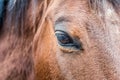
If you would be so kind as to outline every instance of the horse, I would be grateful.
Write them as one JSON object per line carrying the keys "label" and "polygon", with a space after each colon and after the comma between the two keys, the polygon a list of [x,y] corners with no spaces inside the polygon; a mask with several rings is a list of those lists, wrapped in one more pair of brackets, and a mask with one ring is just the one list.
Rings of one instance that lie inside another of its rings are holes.
{"label": "horse", "polygon": [[35,80],[120,80],[120,0],[68,0],[52,0],[49,2],[45,2],[44,4],[47,8],[43,16],[43,18],[34,38],[33,50],[34,54],[33,56],[34,62],[35,76]]}
{"label": "horse", "polygon": [[119,34],[120,34],[119,30],[120,22],[120,0],[73,0],[75,1],[69,0],[1,0],[0,5],[0,80],[120,80],[120,68],[119,70],[120,63],[119,59],[120,59],[119,49],[120,45],[120,39]]}

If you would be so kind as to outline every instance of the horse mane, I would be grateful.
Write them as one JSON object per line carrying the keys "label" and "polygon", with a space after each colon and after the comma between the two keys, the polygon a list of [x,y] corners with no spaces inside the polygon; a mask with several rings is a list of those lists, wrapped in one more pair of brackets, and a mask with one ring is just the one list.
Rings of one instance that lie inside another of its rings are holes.
{"label": "horse mane", "polygon": [[[7,67],[2,67],[2,74],[0,74],[0,79],[4,80],[4,79],[24,80],[32,80],[27,78],[34,76],[33,66],[32,49],[33,43],[32,43],[35,33],[36,35],[37,29],[41,26],[39,26],[43,20],[43,16],[45,12],[46,14],[47,5],[48,5],[50,0],[0,0],[1,1],[0,4],[2,4],[2,6],[0,6],[0,18],[2,22],[0,23],[0,39],[1,37],[0,46],[0,62],[2,66],[4,66],[11,65],[6,68]],[[1,24],[2,24],[4,25],[1,26]]]}
{"label": "horse mane", "polygon": [[[42,19],[43,14],[45,13],[45,8],[46,10],[47,4],[51,1],[49,0],[7,0],[8,2],[8,3],[6,7],[6,15],[3,17],[5,18],[4,21],[4,25],[5,29],[6,29],[10,32],[14,33],[20,36],[22,35],[26,35],[33,34],[35,33]],[[11,30],[12,28],[12,32]]]}
{"label": "horse mane", "polygon": [[30,15],[29,13],[31,13],[30,11],[28,14],[28,10],[30,6],[30,1],[32,0],[9,0],[7,7],[6,16],[5,15],[6,19],[4,23],[5,24],[4,27],[7,27],[5,28],[11,32],[11,30],[12,28],[13,30],[12,34],[13,33],[20,35],[23,35],[24,32],[26,32],[25,29],[29,29],[30,25],[29,25],[30,23],[32,27],[33,25],[30,21],[31,16]]}

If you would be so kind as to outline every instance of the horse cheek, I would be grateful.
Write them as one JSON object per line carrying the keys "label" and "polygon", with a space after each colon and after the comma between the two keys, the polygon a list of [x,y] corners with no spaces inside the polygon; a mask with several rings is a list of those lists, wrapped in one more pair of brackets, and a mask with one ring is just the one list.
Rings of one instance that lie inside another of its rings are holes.
{"label": "horse cheek", "polygon": [[52,24],[50,21],[46,21],[43,25],[42,27],[44,28],[41,34],[40,34],[38,39],[36,43],[38,43],[34,46],[36,46],[36,50],[34,51],[36,51],[34,56],[35,68],[34,66],[35,70],[35,77],[36,79],[34,80],[53,80],[51,79],[58,80],[63,80],[60,74],[59,68],[58,67],[55,56],[56,56],[56,48],[55,46],[56,44],[54,32]]}

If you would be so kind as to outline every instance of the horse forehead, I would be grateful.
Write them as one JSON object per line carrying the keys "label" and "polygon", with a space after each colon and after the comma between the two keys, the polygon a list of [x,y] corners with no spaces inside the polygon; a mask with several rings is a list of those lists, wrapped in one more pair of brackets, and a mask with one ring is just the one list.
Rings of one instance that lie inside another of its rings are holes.
{"label": "horse forehead", "polygon": [[[120,17],[117,13],[114,7],[114,5],[111,5],[108,1],[104,1],[105,4],[101,3],[102,11],[97,11],[99,12],[92,15],[88,15],[90,14],[88,13],[92,14],[90,13],[90,9],[93,10],[90,8],[88,7],[91,7],[87,5],[89,5],[89,1],[91,0],[74,0],[74,2],[70,0],[61,0],[60,2],[59,0],[59,5],[57,6],[56,11],[57,17],[64,16],[66,16],[71,17],[72,15],[72,19],[74,16],[74,19],[79,20],[77,21],[82,20],[84,20],[84,22],[86,17],[87,18],[90,16],[95,16],[99,18],[104,18],[104,22],[103,20],[101,20],[103,23],[105,27],[110,28],[109,26],[113,26],[112,28],[117,31],[117,33],[115,32],[117,34],[119,34],[120,18]],[[87,15],[89,16],[84,16]],[[88,21],[87,19],[86,22],[87,21]],[[97,7],[96,8],[97,10]],[[89,20],[90,21],[90,18]]]}
{"label": "horse forehead", "polygon": [[[103,31],[100,32],[104,32],[108,33],[109,31],[109,37],[115,38],[116,36],[117,40],[118,40],[120,33],[120,17],[117,13],[114,7],[115,6],[111,4],[107,1],[104,1],[104,3],[101,3],[102,11],[97,11],[99,12],[91,15],[89,14],[91,14],[90,9],[92,9],[88,7],[89,3],[87,3],[91,0],[73,0],[75,1],[69,0],[59,0],[57,3],[55,13],[56,13],[55,16],[56,19],[54,20],[59,19],[57,18],[63,16],[67,16],[66,19],[67,17],[70,18],[71,16],[71,21],[75,20],[75,21],[80,23],[81,20],[81,23],[90,22],[91,24],[91,21],[93,25],[90,26],[93,26],[94,24],[95,23],[97,25],[95,22],[97,21],[92,22],[94,21],[92,20],[94,19],[90,19],[91,16],[95,16],[97,18],[101,18],[97,20],[99,21],[98,22],[103,24],[99,24],[102,27],[100,28],[104,28]],[[98,26],[97,26],[94,27],[99,29]],[[91,4],[91,5],[95,5],[93,4]],[[95,12],[94,10],[93,12]],[[95,18],[94,20],[96,20]],[[97,7],[96,8],[97,10]],[[102,19],[103,18],[105,19]]]}
{"label": "horse forehead", "polygon": [[73,0],[60,0],[62,1],[58,1],[58,3],[57,8],[60,9],[69,11],[73,11],[83,9],[84,10],[88,2],[87,0],[77,0],[71,1]]}

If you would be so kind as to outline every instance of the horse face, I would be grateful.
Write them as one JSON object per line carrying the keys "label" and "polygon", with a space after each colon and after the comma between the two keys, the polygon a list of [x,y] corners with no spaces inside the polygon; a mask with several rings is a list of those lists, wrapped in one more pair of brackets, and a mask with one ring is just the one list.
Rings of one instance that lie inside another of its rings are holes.
{"label": "horse face", "polygon": [[104,2],[106,3],[101,3],[102,7],[103,6],[102,10],[99,10],[100,6],[99,5],[98,11],[93,9],[90,5],[89,0],[73,0],[75,1],[69,0],[58,0],[55,2],[53,2],[53,4],[50,10],[49,9],[49,14],[46,20],[44,25],[42,25],[42,29],[41,31],[37,33],[35,47],[35,67],[36,75],[37,73],[36,79],[45,80],[51,79],[56,80],[63,80],[61,79],[68,80],[119,80],[120,78],[120,68],[119,70],[120,62],[120,48],[119,50],[120,44],[119,29],[120,23],[120,18],[116,11],[115,12],[114,6],[107,1]]}

